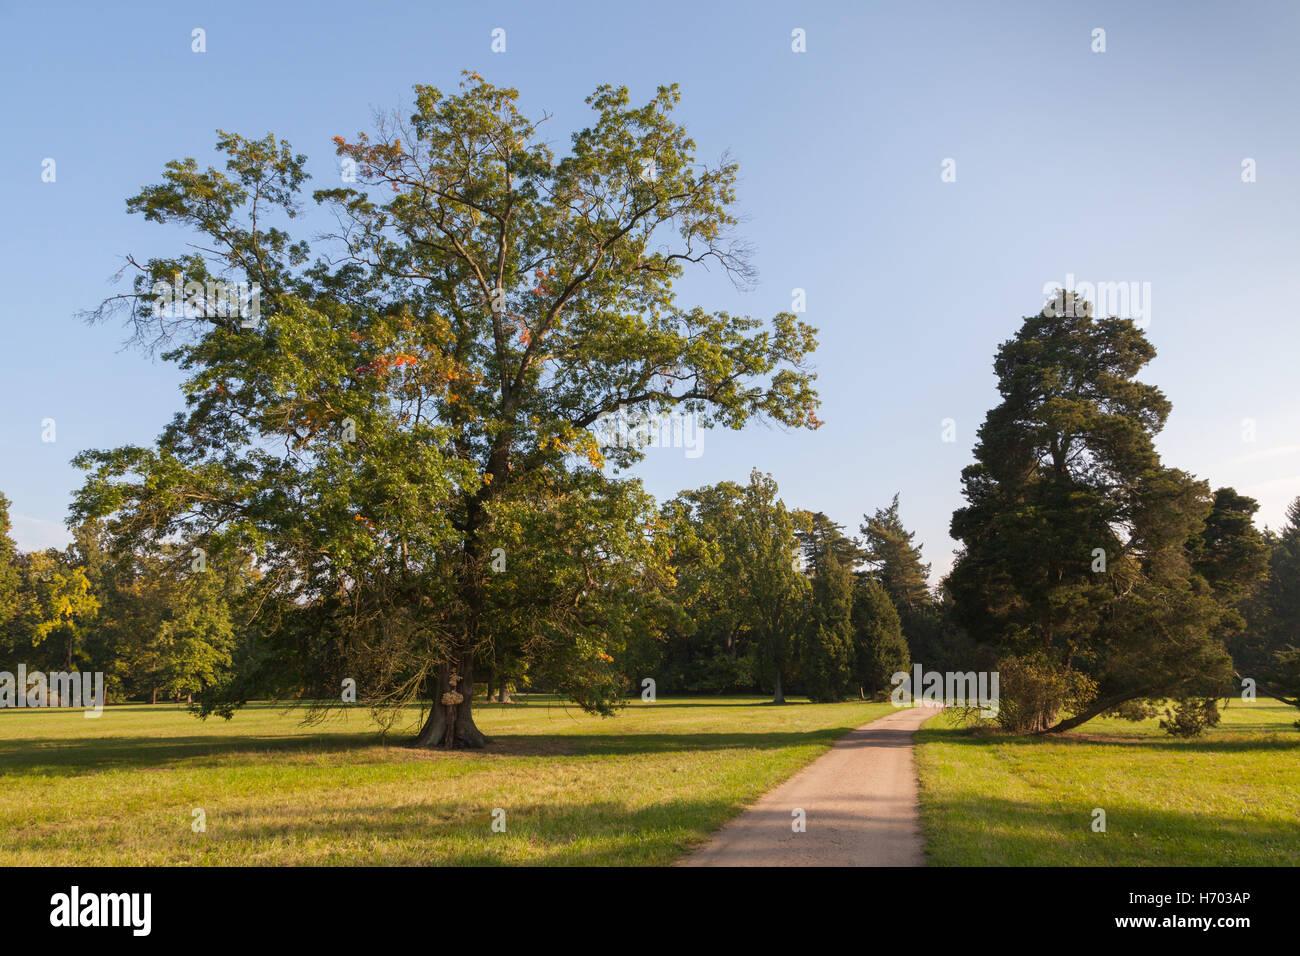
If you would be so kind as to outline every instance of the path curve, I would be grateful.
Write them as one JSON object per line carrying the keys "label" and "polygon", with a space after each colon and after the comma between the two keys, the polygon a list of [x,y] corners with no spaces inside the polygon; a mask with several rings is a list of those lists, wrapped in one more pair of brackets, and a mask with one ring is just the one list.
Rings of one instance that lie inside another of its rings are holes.
{"label": "path curve", "polygon": [[[831,750],[770,792],[712,836],[711,841],[682,860],[684,866],[921,866],[924,862],[919,824],[917,779],[913,755],[913,733],[941,708],[921,706],[901,709],[855,729],[835,743]],[[806,832],[793,832],[794,809],[802,809],[806,815]]]}

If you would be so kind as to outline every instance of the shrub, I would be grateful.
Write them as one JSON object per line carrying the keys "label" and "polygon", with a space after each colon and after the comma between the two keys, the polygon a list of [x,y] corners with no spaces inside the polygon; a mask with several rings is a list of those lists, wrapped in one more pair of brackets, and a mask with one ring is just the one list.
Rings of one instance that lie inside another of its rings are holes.
{"label": "shrub", "polygon": [[1041,732],[1053,725],[1063,711],[1078,711],[1096,697],[1097,685],[1092,679],[1066,665],[1058,664],[1040,658],[1008,657],[998,662],[1000,698],[996,722],[1005,730],[1016,733]]}
{"label": "shrub", "polygon": [[1174,702],[1174,707],[1164,709],[1165,717],[1160,720],[1160,727],[1172,736],[1186,738],[1201,736],[1209,728],[1218,724],[1220,720],[1217,698],[1179,700]]}

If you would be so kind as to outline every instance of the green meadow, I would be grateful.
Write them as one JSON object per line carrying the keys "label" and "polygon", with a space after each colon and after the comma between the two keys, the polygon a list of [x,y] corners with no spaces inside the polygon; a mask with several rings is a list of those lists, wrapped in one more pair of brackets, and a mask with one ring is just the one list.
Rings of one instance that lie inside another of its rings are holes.
{"label": "green meadow", "polygon": [[[1293,725],[1300,713],[1275,701],[1233,702],[1223,711],[1223,721],[1200,739],[1175,740],[1162,733],[1155,719],[1134,724],[1120,719],[1097,719],[1062,737],[1015,737],[975,734],[961,727],[950,712],[933,719],[917,733],[917,758],[927,859],[932,865],[1110,866],[1115,865],[1300,865],[1300,731]],[[1095,809],[1105,811],[1105,833],[1092,830]]]}
{"label": "green meadow", "polygon": [[[79,711],[36,710],[0,712],[0,865],[298,865],[669,864],[761,794],[825,751],[843,732],[892,710],[888,703],[795,704],[778,708],[759,698],[662,699],[654,703],[634,702],[612,719],[588,716],[556,700],[536,697],[512,704],[475,705],[476,720],[495,743],[488,752],[421,752],[378,737],[366,710],[354,710],[319,726],[302,726],[300,713],[261,703],[239,712],[232,721],[198,721],[176,705],[109,707],[100,719],[85,719]],[[493,832],[493,811],[504,810],[505,832]],[[195,809],[203,810],[207,831],[194,832]]]}

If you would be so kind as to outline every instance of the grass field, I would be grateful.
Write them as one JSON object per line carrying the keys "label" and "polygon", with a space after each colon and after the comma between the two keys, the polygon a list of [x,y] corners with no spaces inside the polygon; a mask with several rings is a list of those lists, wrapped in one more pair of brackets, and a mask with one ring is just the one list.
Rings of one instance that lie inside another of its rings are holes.
{"label": "grass field", "polygon": [[[888,703],[772,706],[757,698],[663,699],[650,705],[637,701],[613,719],[592,718],[552,700],[534,699],[510,705],[474,705],[479,726],[496,741],[489,752],[427,752],[379,742],[363,709],[317,727],[300,726],[301,715],[265,705],[250,706],[231,721],[200,722],[175,705],[111,707],[96,721],[78,711],[34,710],[0,713],[0,865],[659,864],[670,862],[764,792],[819,755],[846,731],[892,710]],[[206,813],[206,832],[192,832],[192,810]],[[505,833],[492,832],[492,812],[505,809]]]}
{"label": "grass field", "polygon": [[[1173,740],[1162,733],[1155,720],[1135,724],[1119,719],[1094,720],[1063,738],[977,736],[958,728],[952,714],[939,715],[917,733],[917,753],[927,860],[936,865],[1300,865],[1300,731],[1293,726],[1297,710],[1263,699],[1255,703],[1233,702],[1223,713],[1223,722],[1202,739]],[[1091,830],[1095,807],[1106,811],[1106,833]]]}

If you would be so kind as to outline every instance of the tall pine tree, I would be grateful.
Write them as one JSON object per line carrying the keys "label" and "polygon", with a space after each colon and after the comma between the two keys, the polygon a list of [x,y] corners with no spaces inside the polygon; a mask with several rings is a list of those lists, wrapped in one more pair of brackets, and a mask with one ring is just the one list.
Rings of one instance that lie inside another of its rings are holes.
{"label": "tall pine tree", "polygon": [[[1089,305],[1067,296],[1067,309],[1045,308],[999,348],[995,362],[1002,401],[979,428],[974,463],[962,472],[966,506],[954,513],[951,533],[964,545],[948,581],[958,619],[974,638],[1029,664],[1016,673],[1043,675],[1044,687],[1070,688],[1079,673],[1096,682],[1096,696],[1062,720],[1063,699],[1039,688],[1002,686],[1003,695],[1033,695],[1042,705],[1020,709],[1029,730],[1066,730],[1129,700],[1145,697],[1195,698],[1219,695],[1231,684],[1231,663],[1220,636],[1230,601],[1206,577],[1233,548],[1220,542],[1212,559],[1200,543],[1215,503],[1205,482],[1162,464],[1153,443],[1171,411],[1170,403],[1156,387],[1138,381],[1136,375],[1155,356],[1155,349],[1130,319],[1093,319]],[[1230,538],[1239,528],[1227,519],[1221,529]]]}

